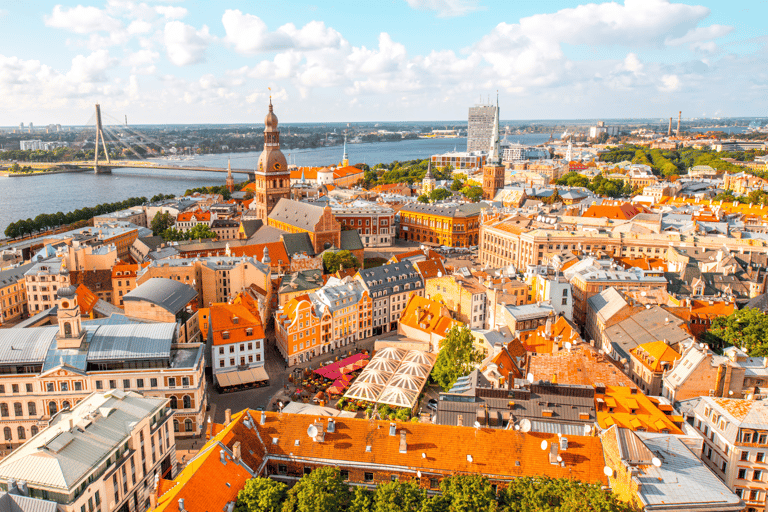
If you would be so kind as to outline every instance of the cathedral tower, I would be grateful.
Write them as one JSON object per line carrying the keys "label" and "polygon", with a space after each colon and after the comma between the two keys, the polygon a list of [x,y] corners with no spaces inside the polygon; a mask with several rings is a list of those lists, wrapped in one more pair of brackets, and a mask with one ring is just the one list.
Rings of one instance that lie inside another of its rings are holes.
{"label": "cathedral tower", "polygon": [[498,96],[497,94],[497,100],[494,123],[491,139],[491,143],[490,154],[483,169],[483,198],[486,200],[493,200],[497,191],[504,187],[505,167],[501,164],[500,147],[499,112]]}
{"label": "cathedral tower", "polygon": [[232,176],[231,169],[231,162],[228,158],[228,168],[226,182],[226,187],[227,189],[231,194],[234,190],[234,180]]}
{"label": "cathedral tower", "polygon": [[251,208],[256,209],[258,217],[266,225],[268,216],[280,198],[290,198],[290,173],[286,159],[280,149],[278,124],[278,120],[273,111],[273,107],[270,96],[269,110],[265,119],[264,142],[264,148],[259,158],[255,175],[255,190],[254,199]]}

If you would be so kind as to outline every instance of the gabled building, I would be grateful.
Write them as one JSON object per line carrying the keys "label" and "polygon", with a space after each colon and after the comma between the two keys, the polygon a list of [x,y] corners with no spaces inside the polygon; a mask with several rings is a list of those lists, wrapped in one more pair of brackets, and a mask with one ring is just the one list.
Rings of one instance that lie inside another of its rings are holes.
{"label": "gabled building", "polygon": [[424,283],[420,274],[409,261],[395,263],[358,271],[355,278],[367,291],[372,301],[372,334],[377,335],[397,329],[397,323],[404,311],[410,294],[414,293],[420,296],[424,295]]}
{"label": "gabled building", "polygon": [[154,278],[146,281],[123,297],[124,303],[124,309],[127,316],[148,321],[174,323],[179,326],[179,343],[198,343],[200,339],[200,328],[196,309],[197,293],[195,289],[188,285],[170,279]]}
{"label": "gabled building", "polygon": [[307,233],[311,240],[314,251],[318,254],[332,247],[341,248],[341,226],[334,216],[332,210],[328,205],[324,207],[302,202],[281,198],[269,215],[267,225],[289,233]]}
{"label": "gabled building", "polygon": [[432,299],[442,303],[455,314],[454,318],[473,329],[484,329],[488,324],[488,317],[486,288],[479,283],[476,278],[459,275],[446,275],[427,279],[425,293]]}
{"label": "gabled building", "polygon": [[262,322],[257,311],[253,311],[241,302],[236,304],[222,303],[213,304],[209,309],[209,334],[212,372],[219,388],[228,389],[259,385],[268,381],[269,377],[265,369],[265,346],[266,338]]}
{"label": "gabled building", "polygon": [[639,345],[635,348],[630,350],[630,363],[629,372],[632,379],[647,395],[660,396],[662,389],[662,379],[664,372],[672,368],[681,355],[662,340]]}
{"label": "gabled building", "polygon": [[460,322],[452,318],[449,310],[442,304],[414,293],[411,294],[398,323],[398,334],[406,336],[410,339],[422,342],[425,346],[425,350],[435,352],[439,351],[439,345],[453,326],[461,326]]}

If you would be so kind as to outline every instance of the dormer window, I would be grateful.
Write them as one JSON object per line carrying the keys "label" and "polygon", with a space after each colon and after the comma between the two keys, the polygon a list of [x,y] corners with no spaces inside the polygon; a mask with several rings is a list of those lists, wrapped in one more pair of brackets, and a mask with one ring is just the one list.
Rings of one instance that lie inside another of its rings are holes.
{"label": "dormer window", "polygon": [[230,335],[229,331],[224,331],[222,334],[223,339],[229,339]]}

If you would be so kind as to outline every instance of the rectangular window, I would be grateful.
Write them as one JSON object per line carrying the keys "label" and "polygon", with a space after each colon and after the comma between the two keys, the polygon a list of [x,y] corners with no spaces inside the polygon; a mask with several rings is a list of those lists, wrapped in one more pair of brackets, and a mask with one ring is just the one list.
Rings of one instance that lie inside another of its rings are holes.
{"label": "rectangular window", "polygon": [[15,393],[19,393],[19,385],[17,384],[12,384],[12,392]]}
{"label": "rectangular window", "polygon": [[150,387],[155,388],[157,387],[157,379],[155,378],[151,378],[150,381]]}
{"label": "rectangular window", "polygon": [[374,478],[374,476],[372,472],[365,472],[364,475],[364,481],[367,482],[372,482]]}
{"label": "rectangular window", "polygon": [[143,388],[144,386],[144,380],[142,379],[137,379],[136,383],[136,387],[139,388]]}
{"label": "rectangular window", "polygon": [[[27,383],[26,386],[26,392],[28,393],[32,393],[33,391],[33,387],[31,383]],[[1,390],[0,392],[2,392]]]}
{"label": "rectangular window", "polygon": [[109,384],[110,389],[117,389],[116,380],[111,380],[110,379]]}
{"label": "rectangular window", "polygon": [[99,390],[103,389],[103,382],[101,380],[97,380],[96,383],[96,389]]}
{"label": "rectangular window", "polygon": [[348,470],[340,470],[340,475],[343,480],[348,480],[349,478],[349,474]]}
{"label": "rectangular window", "polygon": [[287,475],[287,465],[279,464],[278,467],[278,474],[281,475]]}
{"label": "rectangular window", "polygon": [[171,377],[168,379],[168,383],[169,387],[175,387],[176,385],[176,379],[175,377]]}
{"label": "rectangular window", "polygon": [[764,452],[758,452],[756,455],[756,462],[762,463],[763,461],[764,463]]}
{"label": "rectangular window", "polygon": [[439,483],[437,478],[430,478],[429,483],[430,488],[435,489],[439,487]]}
{"label": "rectangular window", "polygon": [[82,382],[78,381],[77,380],[74,384],[74,387],[75,391],[82,391]]}
{"label": "rectangular window", "polygon": [[746,479],[746,469],[739,469],[737,478],[740,479]]}
{"label": "rectangular window", "polygon": [[123,388],[126,389],[130,388],[131,387],[131,383],[130,379],[123,379]]}
{"label": "rectangular window", "polygon": [[186,387],[187,387],[190,385],[190,381],[189,377],[182,377],[182,385]]}
{"label": "rectangular window", "polygon": [[48,382],[50,383],[46,383],[46,388],[48,392],[53,392],[55,391],[55,387],[54,383]]}
{"label": "rectangular window", "polygon": [[741,454],[740,460],[744,461],[748,461],[749,459],[749,452],[747,451],[742,451]]}
{"label": "rectangular window", "polygon": [[753,472],[753,476],[752,480],[755,481],[761,481],[762,479],[762,470],[756,470]]}

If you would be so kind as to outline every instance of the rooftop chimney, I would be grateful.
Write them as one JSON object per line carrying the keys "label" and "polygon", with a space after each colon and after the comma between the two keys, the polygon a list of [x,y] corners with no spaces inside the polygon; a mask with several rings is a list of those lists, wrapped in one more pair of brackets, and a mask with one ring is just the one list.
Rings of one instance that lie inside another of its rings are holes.
{"label": "rooftop chimney", "polygon": [[224,449],[221,449],[220,452],[220,460],[223,465],[226,465],[227,460],[226,457],[226,453]]}
{"label": "rooftop chimney", "polygon": [[463,415],[458,415],[457,422],[457,426],[463,426]]}
{"label": "rooftop chimney", "polygon": [[183,498],[178,500],[178,507],[180,512],[186,512],[185,508],[184,507],[184,500]]}
{"label": "rooftop chimney", "polygon": [[390,423],[389,431],[389,435],[392,436],[396,436],[396,424],[394,423]]}
{"label": "rooftop chimney", "polygon": [[241,441],[237,441],[233,444],[232,448],[233,456],[233,461],[237,463],[241,461]]}
{"label": "rooftop chimney", "polygon": [[678,118],[676,135],[678,136],[680,135],[681,119],[681,111],[679,111],[679,115]]}
{"label": "rooftop chimney", "polygon": [[260,425],[264,425],[266,421],[266,415],[265,411],[263,411],[261,412]]}
{"label": "rooftop chimney", "polygon": [[228,407],[225,411],[225,425],[229,425],[229,424],[231,421],[231,409],[229,408]]}
{"label": "rooftop chimney", "polygon": [[405,430],[401,429],[400,435],[399,450],[400,453],[407,453],[407,434]]}
{"label": "rooftop chimney", "polygon": [[335,431],[335,421],[333,418],[329,418],[328,423],[327,432],[330,433],[334,433]]}

